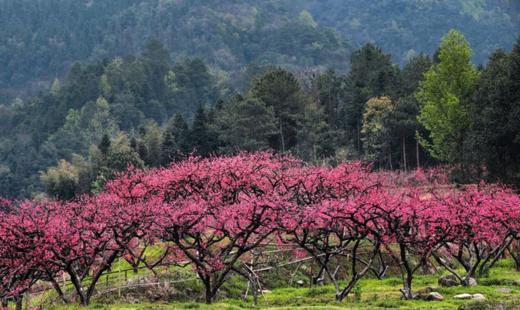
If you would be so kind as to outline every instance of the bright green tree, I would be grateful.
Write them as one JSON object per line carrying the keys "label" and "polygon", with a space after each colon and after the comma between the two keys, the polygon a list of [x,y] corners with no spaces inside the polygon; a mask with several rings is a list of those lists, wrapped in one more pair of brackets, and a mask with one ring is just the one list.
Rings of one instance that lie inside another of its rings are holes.
{"label": "bright green tree", "polygon": [[469,122],[466,99],[473,89],[478,76],[478,71],[471,63],[472,51],[469,44],[461,33],[455,30],[451,30],[442,40],[439,50],[439,63],[433,66],[425,75],[425,80],[421,82],[416,96],[421,105],[421,109],[418,120],[429,132],[429,140],[422,138],[420,143],[437,159],[452,163],[460,163],[464,156],[462,147],[465,133],[468,127]]}

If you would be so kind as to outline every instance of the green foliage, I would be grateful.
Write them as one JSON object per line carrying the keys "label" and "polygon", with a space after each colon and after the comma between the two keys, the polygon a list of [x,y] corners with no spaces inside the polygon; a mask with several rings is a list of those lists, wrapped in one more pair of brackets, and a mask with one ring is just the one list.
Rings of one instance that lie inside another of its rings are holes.
{"label": "green foliage", "polygon": [[[20,87],[28,86],[31,81],[50,81],[66,72],[73,61],[98,61],[120,55],[136,54],[144,50],[146,73],[162,78],[157,70],[165,59],[182,59],[188,56],[202,59],[217,69],[229,72],[237,72],[250,63],[269,63],[291,67],[324,66],[345,67],[349,47],[345,40],[333,30],[314,22],[310,13],[299,15],[303,8],[294,14],[272,2],[199,1],[195,3],[187,1],[141,0],[90,1],[70,0],[51,0],[19,1],[7,0],[0,3],[0,65],[3,69],[0,73],[0,90],[5,90],[8,97]],[[157,96],[163,96],[159,79],[147,79],[148,84],[157,86]],[[170,52],[160,48],[158,41],[165,43]]]}
{"label": "green foliage", "polygon": [[210,120],[208,119],[208,115],[204,108],[200,107],[195,114],[192,126],[189,131],[187,136],[187,140],[189,144],[189,149],[197,155],[202,156],[208,156],[214,153],[216,149],[217,143],[216,133],[210,127]]}
{"label": "green foliage", "polygon": [[162,152],[161,148],[162,140],[163,139],[161,130],[157,124],[153,121],[148,121],[140,130],[140,134],[139,139],[137,143],[137,147],[138,151],[140,157],[148,167],[156,167],[161,165],[162,157]]}
{"label": "green foliage", "polygon": [[68,162],[64,160],[60,160],[57,167],[52,167],[47,170],[47,172],[42,174],[41,178],[47,192],[52,196],[61,199],[72,199],[75,195],[77,193],[79,180],[79,173],[76,168]]}
{"label": "green foliage", "polygon": [[272,108],[276,117],[277,133],[271,140],[270,146],[274,149],[284,152],[296,146],[297,142],[297,135],[300,122],[300,116],[305,105],[308,99],[302,91],[298,82],[292,73],[281,69],[275,69],[254,80],[250,92],[251,96],[260,100],[268,107]]}
{"label": "green foliage", "polygon": [[356,147],[358,152],[362,152],[361,137],[361,130],[363,114],[365,110],[365,105],[370,98],[382,96],[387,96],[394,97],[399,89],[399,70],[391,63],[391,55],[385,53],[378,47],[372,44],[366,44],[361,49],[357,50],[352,54],[351,61],[351,70],[347,78],[347,91],[345,95],[345,103],[341,110],[344,117],[344,127],[350,134],[349,138]]}
{"label": "green foliage", "polygon": [[[412,56],[422,52],[431,54],[435,51],[439,39],[452,28],[456,27],[466,34],[468,39],[475,50],[473,60],[477,63],[484,63],[492,51],[498,47],[509,49],[520,32],[518,12],[520,8],[518,1],[486,0],[392,0],[370,1],[346,0],[305,0],[291,2],[297,2],[311,12],[317,22],[321,25],[332,27],[345,36],[355,45],[360,45],[366,42],[376,42],[385,50],[392,54],[396,62],[403,64]],[[302,9],[298,6],[298,12]]]}
{"label": "green foliage", "polygon": [[323,108],[313,103],[307,103],[304,108],[303,114],[301,120],[301,125],[299,129],[297,137],[298,143],[296,150],[297,155],[304,160],[317,162],[318,160],[333,157],[335,154],[335,148],[337,144],[336,138],[333,132],[331,131],[329,123],[327,123],[325,113],[323,112]]}
{"label": "green foliage", "polygon": [[367,102],[365,111],[363,115],[363,122],[361,132],[363,136],[362,139],[366,156],[368,160],[376,162],[379,166],[383,166],[387,159],[391,166],[391,158],[384,158],[389,154],[389,130],[386,125],[387,121],[391,114],[394,108],[394,106],[390,98],[386,97],[375,97],[377,98],[372,98]]}
{"label": "green foliage", "polygon": [[471,151],[472,156],[470,162],[478,166],[485,165],[486,171],[481,175],[493,181],[497,180],[518,185],[520,184],[520,135],[520,40],[519,38],[510,54],[500,50],[491,55],[489,64],[483,71],[472,98],[469,113],[471,124],[466,142],[467,149]]}
{"label": "green foliage", "polygon": [[268,107],[264,102],[254,98],[247,98],[236,97],[228,103],[224,105],[217,115],[215,121],[215,125],[219,134],[219,138],[223,145],[222,150],[227,153],[232,153],[240,150],[255,151],[268,149],[269,145],[269,139],[277,133],[277,123],[274,112],[273,107]]}
{"label": "green foliage", "polygon": [[439,63],[435,65],[426,73],[424,81],[420,83],[420,87],[417,93],[417,98],[421,105],[421,112],[419,116],[419,121],[429,132],[430,143],[423,139],[422,143],[435,158],[451,163],[460,162],[463,158],[463,152],[461,148],[465,133],[469,125],[469,120],[466,99],[472,91],[478,76],[478,72],[470,62],[472,52],[467,41],[461,33],[455,30],[451,30],[442,40],[439,51]]}
{"label": "green foliage", "polygon": [[[290,70],[268,64],[251,64],[236,71],[218,69],[213,62],[210,67],[198,58],[177,57],[156,39],[149,40],[140,55],[117,57],[88,65],[73,64],[66,78],[54,81],[48,89],[32,99],[18,99],[7,105],[0,105],[0,196],[30,197],[46,190],[50,196],[71,198],[77,194],[100,190],[115,173],[128,167],[163,166],[193,154],[202,156],[269,149],[294,154],[305,160],[332,164],[351,159],[373,159],[379,167],[398,169],[437,164],[430,154],[454,164],[469,164],[480,177],[518,184],[518,93],[519,43],[511,53],[497,51],[479,79],[476,69],[470,64],[471,51],[463,36],[451,31],[443,41],[433,63],[428,55],[412,55],[402,69],[392,63],[392,57],[374,44],[366,44],[352,54],[349,73],[331,70]],[[314,41],[304,55],[314,55],[312,49],[328,49],[315,37],[321,30],[316,12],[310,7],[306,10],[316,18],[318,25],[313,25],[305,11],[297,21],[283,22],[284,34],[277,42],[277,49],[295,49],[287,38],[294,33],[302,40]],[[381,98],[391,101],[390,105],[366,105],[370,98]],[[248,16],[232,22],[252,27]],[[231,80],[237,80],[240,92],[232,90]],[[280,3],[271,8],[275,12],[284,6]],[[424,147],[418,144],[418,135],[423,138]],[[263,3],[255,14],[262,14]]]}

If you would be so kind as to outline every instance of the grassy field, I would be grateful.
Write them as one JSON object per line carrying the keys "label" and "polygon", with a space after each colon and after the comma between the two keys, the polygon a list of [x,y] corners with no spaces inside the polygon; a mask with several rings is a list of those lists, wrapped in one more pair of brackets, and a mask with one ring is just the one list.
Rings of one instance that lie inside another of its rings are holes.
{"label": "grassy field", "polygon": [[[447,288],[439,287],[437,283],[440,274],[430,275],[418,275],[414,282],[414,290],[417,291],[429,287],[433,288],[445,297],[443,301],[425,301],[415,300],[411,301],[401,300],[400,295],[401,280],[397,277],[389,277],[383,280],[371,279],[364,279],[349,297],[343,303],[334,302],[334,290],[332,286],[326,285],[309,288],[305,287],[297,287],[275,288],[259,297],[259,307],[254,307],[250,297],[246,300],[239,298],[243,288],[239,283],[226,288],[225,294],[235,296],[222,298],[212,306],[197,302],[195,296],[191,302],[185,298],[183,302],[157,302],[153,303],[137,301],[131,304],[123,298],[119,301],[117,296],[108,295],[100,299],[95,299],[92,305],[88,307],[49,305],[43,305],[45,309],[57,309],[61,310],[78,309],[140,309],[199,309],[203,310],[216,309],[376,309],[396,308],[401,309],[520,309],[520,286],[515,286],[513,281],[520,280],[520,273],[515,271],[510,260],[504,260],[485,277],[479,279],[479,285],[472,287],[451,287]],[[453,298],[453,296],[461,293],[482,294],[486,297],[486,301],[458,300]],[[198,285],[196,280],[192,287],[196,292]]]}

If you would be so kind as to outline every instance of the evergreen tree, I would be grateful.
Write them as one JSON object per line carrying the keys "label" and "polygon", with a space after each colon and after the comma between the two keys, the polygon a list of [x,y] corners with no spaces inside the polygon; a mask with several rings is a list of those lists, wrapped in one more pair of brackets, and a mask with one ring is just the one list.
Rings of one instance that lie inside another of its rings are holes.
{"label": "evergreen tree", "polygon": [[401,85],[400,96],[407,96],[412,94],[416,91],[419,86],[420,82],[424,80],[424,76],[427,71],[431,68],[433,64],[432,60],[428,56],[423,54],[419,54],[419,55],[412,57],[406,64],[402,70],[400,79],[401,81]]}
{"label": "evergreen tree", "polygon": [[397,153],[401,155],[401,160],[399,161],[401,169],[408,170],[410,166],[421,167],[421,149],[416,135],[421,130],[421,126],[417,120],[417,117],[419,113],[419,105],[413,94],[405,97],[400,98],[396,103],[390,114],[386,120],[386,125],[389,131],[389,138],[399,151]]}
{"label": "evergreen tree", "polygon": [[366,44],[360,49],[355,51],[351,57],[351,70],[347,77],[347,90],[345,94],[345,103],[342,110],[342,114],[344,117],[344,123],[345,129],[350,140],[359,152],[362,152],[361,133],[362,120],[366,104],[370,98],[382,96],[396,97],[399,87],[399,72],[397,67],[392,64],[391,59],[391,55],[385,53],[378,47],[372,44]]}
{"label": "evergreen tree", "polygon": [[471,124],[466,144],[467,150],[472,152],[472,162],[479,167],[486,167],[486,175],[492,181],[498,180],[520,186],[520,39],[519,37],[510,55],[500,50],[494,53],[490,58],[488,66],[483,72],[473,95],[470,111]]}
{"label": "evergreen tree", "polygon": [[321,159],[332,157],[335,153],[335,147],[337,143],[337,140],[327,121],[327,117],[323,107],[314,103],[310,103],[305,106],[301,122],[301,126],[298,132],[298,140],[297,153],[300,158],[315,162]]}
{"label": "evergreen tree", "polygon": [[188,142],[190,146],[191,151],[198,155],[203,157],[208,156],[212,154],[216,151],[215,147],[217,143],[216,138],[212,133],[209,127],[209,125],[206,112],[204,108],[200,107],[197,111],[194,117],[193,123],[188,135]]}
{"label": "evergreen tree", "polygon": [[277,120],[277,134],[271,140],[270,146],[274,149],[282,152],[286,152],[297,145],[297,136],[301,115],[306,102],[308,99],[303,93],[296,79],[293,74],[282,69],[277,69],[268,72],[262,76],[254,80],[250,91],[252,97],[262,100],[267,106],[272,108]]}
{"label": "evergreen tree", "polygon": [[110,150],[111,142],[109,136],[106,134],[104,134],[100,143],[98,146],[99,149],[104,156],[107,156]]}
{"label": "evergreen tree", "polygon": [[272,107],[268,107],[264,102],[254,98],[244,98],[238,97],[225,104],[217,113],[215,120],[216,129],[218,133],[219,139],[223,144],[221,148],[224,152],[231,153],[242,150],[253,151],[264,150],[269,147],[269,139],[277,133],[277,124],[273,109]]}
{"label": "evergreen tree", "polygon": [[344,77],[337,75],[335,71],[330,70],[325,73],[318,76],[315,82],[318,94],[316,99],[323,108],[327,123],[332,128],[337,130],[340,126],[340,109],[343,105],[345,94],[345,81]]}
{"label": "evergreen tree", "polygon": [[[163,151],[163,158],[172,159],[167,161],[169,162],[174,159],[177,160],[182,158],[190,153],[191,151],[189,143],[189,128],[187,123],[183,117],[180,113],[176,113],[169,122],[169,123],[163,134],[163,146],[161,147]],[[165,133],[173,137],[173,141],[176,146],[176,150],[172,150],[165,144],[169,140],[164,138]],[[171,154],[169,150],[174,151]]]}
{"label": "evergreen tree", "polygon": [[166,166],[171,163],[177,160],[179,156],[180,151],[174,135],[170,130],[166,129],[162,134],[161,153],[161,165]]}
{"label": "evergreen tree", "polygon": [[[156,167],[162,164],[162,154],[161,149],[162,139],[162,135],[161,131],[159,127],[155,122],[150,120],[144,125],[139,129],[139,138],[136,142],[137,152],[140,158],[142,159],[146,166],[152,167]],[[130,140],[130,146],[132,146],[132,142]],[[136,149],[133,146],[132,149]]]}

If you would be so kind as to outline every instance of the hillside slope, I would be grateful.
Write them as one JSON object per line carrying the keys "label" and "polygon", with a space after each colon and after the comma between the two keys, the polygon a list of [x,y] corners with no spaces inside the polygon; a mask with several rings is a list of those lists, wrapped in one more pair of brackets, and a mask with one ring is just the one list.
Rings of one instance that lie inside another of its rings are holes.
{"label": "hillside slope", "polygon": [[432,53],[440,38],[449,28],[458,28],[466,35],[476,51],[475,60],[482,63],[495,48],[509,48],[519,32],[520,7],[517,1],[503,0],[424,0],[370,1],[348,0],[283,0],[279,1],[191,0],[0,0],[0,101],[3,93],[4,100],[41,88],[58,76],[62,76],[74,61],[93,61],[120,55],[137,54],[148,39],[154,37],[165,43],[174,59],[199,56],[226,80],[228,74],[241,70],[249,63],[268,63],[296,68],[331,67],[345,71],[351,45],[357,47],[368,41],[376,42],[393,55],[396,62],[403,63],[407,57],[420,52]]}

